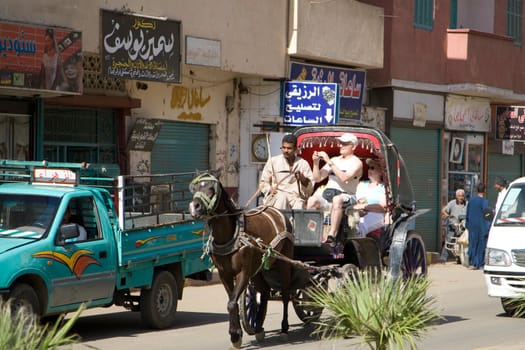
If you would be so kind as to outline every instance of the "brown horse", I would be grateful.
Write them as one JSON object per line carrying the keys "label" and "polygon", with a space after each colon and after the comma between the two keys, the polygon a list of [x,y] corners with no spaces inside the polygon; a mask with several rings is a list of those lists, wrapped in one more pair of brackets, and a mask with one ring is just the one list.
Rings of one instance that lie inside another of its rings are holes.
{"label": "brown horse", "polygon": [[[213,262],[219,273],[220,278],[228,295],[229,331],[231,342],[234,347],[239,348],[242,343],[242,331],[240,323],[238,301],[239,297],[252,279],[256,289],[261,295],[260,307],[255,317],[255,329],[256,339],[260,340],[264,338],[263,324],[270,287],[268,279],[264,276],[262,264],[263,260],[263,253],[268,247],[288,258],[293,258],[293,242],[292,227],[289,220],[278,210],[272,207],[259,207],[246,211],[239,210],[226,192],[216,176],[209,173],[204,173],[196,176],[190,184],[190,190],[193,194],[193,199],[190,205],[191,215],[195,218],[202,218],[206,221],[210,236],[208,247]],[[283,259],[270,258],[270,270],[278,272],[280,289],[283,303],[283,317],[281,325],[281,339],[286,339],[288,331],[288,304],[290,296],[291,273],[292,265]]]}

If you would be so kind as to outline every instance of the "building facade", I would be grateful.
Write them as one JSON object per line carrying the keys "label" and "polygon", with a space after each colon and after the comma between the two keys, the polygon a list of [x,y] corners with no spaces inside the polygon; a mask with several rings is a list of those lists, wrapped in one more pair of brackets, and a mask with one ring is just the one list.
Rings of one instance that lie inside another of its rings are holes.
{"label": "building facade", "polygon": [[481,2],[473,0],[434,0],[392,1],[371,0],[362,2],[384,8],[385,18],[385,35],[384,68],[368,70],[369,105],[384,107],[386,111],[386,122],[389,135],[404,156],[412,176],[418,207],[432,209],[430,213],[418,218],[416,227],[423,235],[428,250],[440,250],[440,209],[452,198],[457,188],[464,188],[469,196],[475,194],[475,183],[482,182],[487,183],[489,204],[495,205],[496,193],[493,187],[495,176],[503,176],[510,180],[524,174],[522,115],[525,102],[525,82],[523,78],[525,57],[522,49],[523,27],[523,5],[521,0],[489,0]]}
{"label": "building facade", "polygon": [[[62,0],[22,1],[6,0],[0,6],[0,123],[5,124],[5,133],[0,140],[1,158],[117,164],[121,174],[147,174],[194,171],[198,169],[221,169],[223,185],[242,203],[256,190],[262,160],[253,157],[251,149],[254,139],[262,134],[279,141],[283,131],[281,101],[283,82],[290,79],[291,61],[311,66],[312,70],[337,69],[344,74],[382,67],[383,57],[383,9],[357,1],[336,0],[327,2],[313,2],[304,0],[246,1],[242,0],[214,1],[207,0],[185,1],[66,1]],[[277,123],[277,128],[267,129],[261,126],[268,121]],[[317,74],[303,79],[334,80]],[[364,103],[365,97],[364,79],[358,92]],[[349,86],[348,77],[338,78]],[[371,108],[367,115],[375,116]]]}

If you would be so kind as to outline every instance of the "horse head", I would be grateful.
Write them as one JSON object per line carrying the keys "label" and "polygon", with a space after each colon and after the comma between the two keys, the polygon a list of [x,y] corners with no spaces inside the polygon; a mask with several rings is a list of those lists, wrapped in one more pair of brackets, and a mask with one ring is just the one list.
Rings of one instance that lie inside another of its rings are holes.
{"label": "horse head", "polygon": [[209,172],[205,172],[203,173],[197,173],[197,175],[191,182],[189,186],[189,191],[193,194],[193,198],[189,205],[189,209],[192,216],[196,219],[198,219],[204,216],[210,216],[214,214],[218,206],[222,191],[222,187],[216,175]]}

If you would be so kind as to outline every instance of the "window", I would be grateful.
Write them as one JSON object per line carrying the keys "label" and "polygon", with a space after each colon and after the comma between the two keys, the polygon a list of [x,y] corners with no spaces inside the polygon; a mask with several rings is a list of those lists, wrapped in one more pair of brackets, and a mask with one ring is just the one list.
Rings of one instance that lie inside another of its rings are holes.
{"label": "window", "polygon": [[414,26],[418,28],[432,30],[433,26],[433,14],[434,10],[433,1],[435,0],[415,0],[414,7]]}
{"label": "window", "polygon": [[75,223],[80,225],[81,235],[77,241],[90,240],[95,240],[103,237],[99,231],[98,218],[95,208],[94,198],[86,196],[85,197],[77,197],[70,200],[63,223]]}
{"label": "window", "polygon": [[514,38],[514,44],[521,47],[522,31],[522,12],[523,4],[522,0],[508,0],[507,17],[507,35]]}
{"label": "window", "polygon": [[44,138],[43,142],[44,152],[44,158],[50,161],[69,162],[74,162],[103,163],[113,164],[117,162],[116,145],[116,123],[114,114],[112,110],[102,109],[60,108],[46,108],[44,119]]}

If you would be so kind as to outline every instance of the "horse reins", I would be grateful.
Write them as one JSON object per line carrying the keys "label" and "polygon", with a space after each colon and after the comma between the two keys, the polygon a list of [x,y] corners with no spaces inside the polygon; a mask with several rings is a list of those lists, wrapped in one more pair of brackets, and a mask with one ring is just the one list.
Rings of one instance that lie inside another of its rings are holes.
{"label": "horse reins", "polygon": [[[269,244],[267,244],[259,238],[251,235],[244,231],[244,216],[253,216],[264,212],[268,207],[264,206],[253,209],[246,213],[243,209],[230,213],[225,212],[218,214],[204,216],[208,221],[214,218],[239,215],[233,237],[227,242],[223,244],[214,243],[212,231],[208,223],[206,225],[207,229],[210,234],[201,258],[212,253],[218,255],[229,255],[240,249],[242,245],[256,249],[264,255],[263,260],[258,270],[265,264],[264,259],[275,258],[304,268],[318,270],[323,270],[323,267],[312,266],[303,262],[289,258],[278,251],[274,249],[280,241],[287,238],[293,241],[294,237],[292,233],[287,231],[279,232]],[[205,204],[208,214],[214,213],[219,203],[220,195],[218,188],[218,180],[213,176],[206,173],[195,178],[191,183],[192,185],[200,181],[212,181],[214,184],[215,194],[211,198],[200,191],[194,193],[194,197],[198,198]],[[275,221],[272,217],[271,222]]]}

